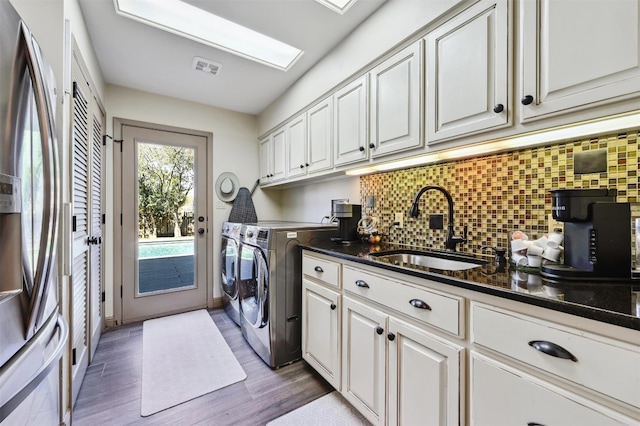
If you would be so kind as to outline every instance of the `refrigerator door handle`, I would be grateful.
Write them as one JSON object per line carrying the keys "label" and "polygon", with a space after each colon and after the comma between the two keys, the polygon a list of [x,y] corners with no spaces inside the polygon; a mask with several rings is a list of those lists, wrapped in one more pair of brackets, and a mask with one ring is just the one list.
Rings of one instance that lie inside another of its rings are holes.
{"label": "refrigerator door handle", "polygon": [[[66,321],[59,313],[56,320],[56,328],[52,334],[48,341],[51,341],[56,332],[60,333],[58,343],[54,351],[42,365],[38,371],[32,375],[25,386],[23,387],[0,406],[0,424],[13,412],[13,410],[17,407],[31,394],[48,375],[60,360],[67,344],[69,330]],[[25,355],[28,351],[37,349],[37,343],[33,339],[20,351],[20,355]],[[0,384],[3,383],[2,375],[0,375]]]}

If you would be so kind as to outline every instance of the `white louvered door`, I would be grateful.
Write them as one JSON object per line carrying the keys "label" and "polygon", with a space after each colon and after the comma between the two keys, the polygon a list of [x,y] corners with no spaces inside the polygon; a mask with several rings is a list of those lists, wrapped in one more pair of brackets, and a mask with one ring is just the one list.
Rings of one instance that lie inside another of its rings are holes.
{"label": "white louvered door", "polygon": [[102,188],[103,174],[103,147],[102,138],[104,131],[105,115],[99,108],[93,108],[93,124],[91,158],[91,190],[90,194],[91,206],[91,234],[92,242],[90,250],[90,276],[89,289],[90,329],[90,360],[96,351],[102,328],[102,308],[103,276],[102,213],[102,198],[103,192]]}
{"label": "white louvered door", "polygon": [[72,294],[70,306],[71,316],[72,372],[72,403],[75,403],[85,372],[97,345],[102,327],[102,262],[102,174],[103,170],[102,137],[104,130],[104,114],[98,107],[89,85],[84,78],[79,66],[74,62],[72,115],[73,113],[71,154],[72,164],[72,196],[73,234],[71,290]]}
{"label": "white louvered door", "polygon": [[72,142],[73,140],[72,155],[73,184],[72,193],[73,215],[73,267],[71,281],[71,287],[73,294],[71,305],[72,318],[71,325],[72,363],[72,401],[75,403],[88,363],[87,306],[87,289],[89,266],[88,224],[89,168],[89,112],[88,89],[87,85],[76,80],[74,84],[73,115]]}

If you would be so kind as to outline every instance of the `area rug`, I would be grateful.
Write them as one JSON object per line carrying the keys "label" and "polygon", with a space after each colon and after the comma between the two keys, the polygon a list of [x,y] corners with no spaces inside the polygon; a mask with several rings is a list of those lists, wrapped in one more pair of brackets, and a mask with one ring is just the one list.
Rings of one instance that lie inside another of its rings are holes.
{"label": "area rug", "polygon": [[338,392],[334,391],[299,408],[269,422],[266,426],[289,426],[312,425],[332,426],[345,425],[371,425],[371,423],[367,420],[341,396]]}
{"label": "area rug", "polygon": [[247,376],[206,310],[199,310],[182,314],[145,321],[143,325],[143,350],[141,416],[148,416],[245,379]]}

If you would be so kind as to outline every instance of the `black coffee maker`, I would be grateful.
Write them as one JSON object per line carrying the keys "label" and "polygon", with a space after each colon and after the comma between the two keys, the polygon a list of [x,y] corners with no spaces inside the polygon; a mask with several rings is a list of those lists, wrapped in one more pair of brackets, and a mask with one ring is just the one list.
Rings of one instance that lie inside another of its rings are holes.
{"label": "black coffee maker", "polygon": [[332,203],[332,215],[339,221],[339,236],[336,238],[332,238],[332,241],[342,243],[350,243],[358,240],[358,223],[361,218],[361,205],[346,203]]}
{"label": "black coffee maker", "polygon": [[572,190],[552,190],[552,214],[553,218],[564,223],[564,264],[544,264],[541,268],[541,275],[548,278],[565,280],[612,281],[630,279],[631,275],[631,222],[630,203],[615,203],[617,193],[616,189],[576,189]]}

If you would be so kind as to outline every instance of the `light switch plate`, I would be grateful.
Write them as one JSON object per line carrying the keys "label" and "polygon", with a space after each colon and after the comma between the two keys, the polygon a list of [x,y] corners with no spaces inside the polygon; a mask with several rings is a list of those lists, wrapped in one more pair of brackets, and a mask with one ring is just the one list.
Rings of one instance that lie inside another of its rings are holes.
{"label": "light switch plate", "polygon": [[551,233],[559,230],[562,234],[564,230],[564,226],[563,222],[558,221],[554,219],[551,213],[549,213],[548,216],[548,232]]}
{"label": "light switch plate", "polygon": [[394,222],[397,223],[396,227],[401,228],[403,228],[404,221],[404,217],[403,213],[395,213],[394,218]]}

